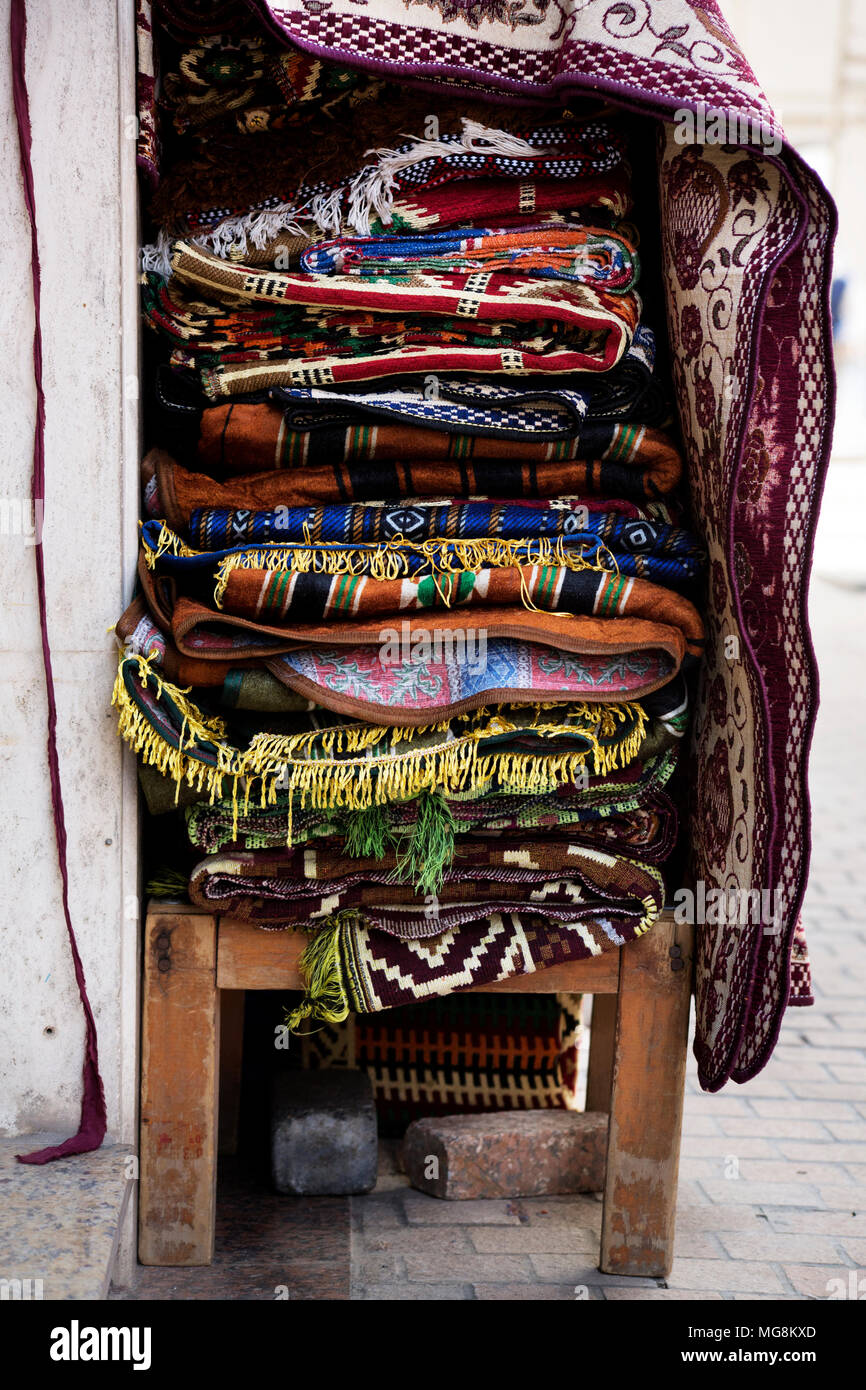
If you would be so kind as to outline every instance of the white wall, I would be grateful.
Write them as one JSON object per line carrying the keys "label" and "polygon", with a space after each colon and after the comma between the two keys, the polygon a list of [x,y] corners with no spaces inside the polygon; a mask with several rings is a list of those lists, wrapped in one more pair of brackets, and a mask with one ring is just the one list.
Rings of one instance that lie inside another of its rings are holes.
{"label": "white wall", "polygon": [[[111,1136],[128,1141],[134,1136],[136,1089],[136,828],[134,771],[122,754],[109,705],[114,666],[112,625],[131,591],[135,541],[137,443],[135,273],[133,0],[29,0],[27,65],[42,276],[47,475],[44,541],[50,628],[59,715],[58,736],[68,832],[71,910],[97,1022]],[[61,909],[45,749],[45,707],[32,548],[7,525],[0,537],[0,877],[4,889],[0,965],[0,1134],[76,1128],[80,1104],[83,1027]],[[29,499],[34,406],[29,237],[19,175],[8,50],[9,0],[0,0],[4,56],[0,82],[1,162],[5,198],[0,316],[4,329],[3,406],[0,412],[1,498]]]}

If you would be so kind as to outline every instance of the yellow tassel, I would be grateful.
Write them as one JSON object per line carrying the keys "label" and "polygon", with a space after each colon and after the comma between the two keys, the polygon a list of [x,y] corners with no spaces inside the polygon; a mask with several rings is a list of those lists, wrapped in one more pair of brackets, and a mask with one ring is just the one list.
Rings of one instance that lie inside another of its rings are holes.
{"label": "yellow tassel", "polygon": [[148,568],[153,570],[160,557],[166,554],[183,557],[194,557],[202,553],[190,547],[163,521],[157,543],[155,548],[144,547],[145,562]]}
{"label": "yellow tassel", "polygon": [[326,1023],[339,1023],[347,1018],[350,1010],[347,992],[345,987],[340,952],[340,924],[351,915],[343,912],[329,919],[314,935],[299,958],[298,967],[305,980],[305,992],[301,1004],[285,1015],[289,1032],[297,1032],[304,1019],[314,1018]]}

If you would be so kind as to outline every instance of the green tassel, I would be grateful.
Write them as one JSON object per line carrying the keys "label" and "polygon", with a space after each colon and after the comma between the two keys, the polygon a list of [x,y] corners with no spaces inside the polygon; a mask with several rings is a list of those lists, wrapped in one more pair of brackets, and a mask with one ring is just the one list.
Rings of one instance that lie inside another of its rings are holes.
{"label": "green tassel", "polygon": [[454,858],[455,824],[453,815],[445,800],[440,794],[424,791],[419,794],[416,803],[416,820],[407,844],[400,852],[395,878],[399,881],[410,881],[417,890],[434,894],[441,884],[444,873]]}
{"label": "green tassel", "polygon": [[304,1019],[313,1018],[325,1023],[338,1023],[347,1019],[350,1009],[344,984],[340,950],[340,919],[343,914],[338,914],[318,930],[300,956],[298,966],[305,979],[306,987],[302,1002],[297,1008],[286,1013],[286,1021],[290,1032],[298,1032]]}
{"label": "green tassel", "polygon": [[384,805],[374,804],[353,812],[345,818],[345,845],[347,853],[352,857],[381,859],[393,842],[387,809]]}
{"label": "green tassel", "polygon": [[146,893],[150,896],[160,898],[186,898],[189,884],[189,876],[178,871],[163,867],[155,875],[146,882]]}

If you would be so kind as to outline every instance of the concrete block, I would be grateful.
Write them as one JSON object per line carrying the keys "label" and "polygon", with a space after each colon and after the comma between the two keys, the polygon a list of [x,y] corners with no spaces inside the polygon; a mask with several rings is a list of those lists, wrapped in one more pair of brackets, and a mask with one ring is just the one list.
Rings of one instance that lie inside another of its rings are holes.
{"label": "concrete block", "polygon": [[273,1183],[278,1192],[289,1195],[341,1195],[370,1192],[376,1183],[378,1152],[376,1113],[370,1079],[364,1072],[332,1069],[317,1071],[288,1071],[279,1073],[274,1082],[271,1118],[271,1159]]}
{"label": "concrete block", "polygon": [[602,1190],[604,1183],[607,1135],[607,1115],[593,1112],[579,1113],[561,1110],[540,1110],[457,1116],[417,1120],[408,1127],[402,1146],[402,1163],[413,1186],[426,1194],[452,1200],[528,1197]]}

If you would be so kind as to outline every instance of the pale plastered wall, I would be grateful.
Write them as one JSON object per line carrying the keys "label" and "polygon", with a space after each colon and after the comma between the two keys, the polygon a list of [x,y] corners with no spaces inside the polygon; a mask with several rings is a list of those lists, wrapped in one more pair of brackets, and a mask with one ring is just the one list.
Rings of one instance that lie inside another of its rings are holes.
{"label": "pale plastered wall", "polygon": [[[59,744],[68,833],[72,913],[96,1017],[111,1136],[128,1141],[134,1136],[136,1089],[137,834],[134,771],[121,751],[109,705],[114,665],[114,638],[107,632],[132,590],[135,542],[137,429],[135,279],[134,77],[132,0],[29,0],[27,61],[42,269],[46,410],[47,498],[44,538],[50,623],[59,715]],[[4,326],[3,404],[0,410],[0,497],[9,504],[0,518],[0,873],[3,903],[0,978],[0,1133],[23,1133],[46,1128],[74,1131],[79,1114],[83,1027],[60,905],[45,749],[45,706],[32,549],[17,531],[17,507],[29,497],[34,406],[29,240],[19,174],[8,49],[9,0],[0,0],[4,55],[0,78],[4,202],[0,318]]]}

